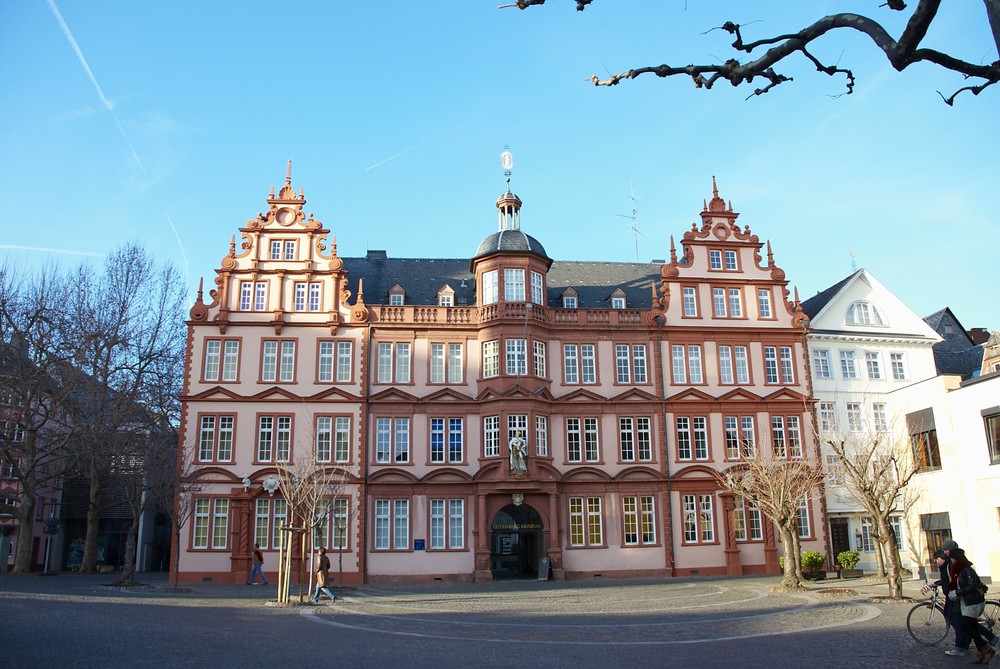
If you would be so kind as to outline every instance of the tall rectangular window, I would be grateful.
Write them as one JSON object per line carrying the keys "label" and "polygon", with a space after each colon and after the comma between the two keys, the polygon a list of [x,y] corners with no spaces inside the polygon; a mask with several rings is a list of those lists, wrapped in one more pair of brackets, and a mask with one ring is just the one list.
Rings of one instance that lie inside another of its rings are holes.
{"label": "tall rectangular window", "polygon": [[489,378],[499,376],[499,342],[495,340],[483,342],[482,346],[483,366],[483,378]]}
{"label": "tall rectangular window", "polygon": [[893,379],[899,381],[907,379],[906,369],[904,357],[903,353],[890,353],[890,360],[892,369]]}
{"label": "tall rectangular window", "polygon": [[265,340],[263,344],[261,370],[261,380],[267,382],[294,382],[295,362],[295,342],[291,340]]}
{"label": "tall rectangular window", "polygon": [[235,339],[207,339],[205,350],[205,364],[204,373],[205,381],[217,381],[230,382],[237,381],[237,376],[240,341]]}
{"label": "tall rectangular window", "polygon": [[736,384],[747,384],[750,382],[749,375],[749,369],[748,350],[746,346],[733,346],[733,352],[735,360]]}
{"label": "tall rectangular window", "polygon": [[933,409],[929,408],[906,415],[906,423],[915,460],[919,471],[937,470],[941,468],[941,458]]}
{"label": "tall rectangular window", "polygon": [[623,543],[628,546],[656,544],[656,525],[654,499],[654,495],[623,496],[623,526],[624,532]]}
{"label": "tall rectangular window", "polygon": [[402,417],[393,418],[379,417],[376,421],[376,463],[407,463],[410,459],[410,419]]}
{"label": "tall rectangular window", "polygon": [[726,448],[726,459],[734,460],[753,457],[756,449],[755,442],[754,416],[724,416]]}
{"label": "tall rectangular window", "polygon": [[886,432],[889,428],[886,404],[884,403],[872,403],[873,425],[876,431],[881,432]]}
{"label": "tall rectangular window", "polygon": [[544,305],[545,303],[543,287],[543,277],[541,273],[532,271],[530,275],[531,277],[531,301],[535,304]]}
{"label": "tall rectangular window", "polygon": [[808,501],[808,497],[804,497],[798,508],[797,519],[797,533],[799,538],[808,538],[812,536],[811,521],[809,506]]}
{"label": "tall rectangular window", "polygon": [[570,545],[579,547],[590,546],[603,546],[603,523],[600,497],[569,497],[570,523]]}
{"label": "tall rectangular window", "polygon": [[350,461],[350,416],[317,416],[316,421],[316,462],[336,462],[341,463]]}
{"label": "tall rectangular window", "polygon": [[547,457],[549,453],[548,438],[548,420],[546,416],[535,416],[535,451],[537,456]]}
{"label": "tall rectangular window", "polygon": [[712,288],[713,304],[713,315],[717,318],[728,318],[725,289],[721,288]]}
{"label": "tall rectangular window", "polygon": [[462,418],[430,418],[430,462],[435,463],[461,463],[464,459],[464,422]]}
{"label": "tall rectangular window", "polygon": [[763,525],[761,511],[752,502],[737,496],[734,511],[734,526],[737,541],[763,541]]}
{"label": "tall rectangular window", "polygon": [[254,304],[253,309],[256,311],[263,311],[266,307],[266,294],[267,282],[256,282],[254,286]]}
{"label": "tall rectangular window", "polygon": [[855,351],[851,350],[841,350],[839,353],[841,368],[841,374],[844,379],[855,379],[859,378],[855,359]]}
{"label": "tall rectangular window", "polygon": [[297,282],[294,284],[293,303],[293,307],[294,311],[305,311],[307,294],[307,284],[304,282]]}
{"label": "tall rectangular window", "polygon": [[819,425],[819,430],[826,432],[832,432],[837,430],[837,424],[835,406],[834,402],[820,402],[818,411]]}
{"label": "tall rectangular window", "polygon": [[353,344],[349,341],[338,341],[336,348],[337,352],[336,379],[337,383],[346,383],[352,381],[353,359]]}
{"label": "tall rectangular window", "polygon": [[495,457],[500,455],[500,448],[499,416],[485,416],[483,419],[483,457]]}
{"label": "tall rectangular window", "polygon": [[569,384],[596,384],[596,359],[595,348],[593,344],[567,344],[563,346],[564,356],[564,383]]}
{"label": "tall rectangular window", "polygon": [[379,550],[407,550],[409,546],[409,500],[401,499],[375,499],[374,504],[374,549]]}
{"label": "tall rectangular window", "polygon": [[865,425],[864,416],[862,410],[862,405],[859,403],[847,403],[846,406],[848,422],[848,429],[852,432],[863,432],[865,429]]}
{"label": "tall rectangular window", "polygon": [[203,415],[200,420],[198,460],[202,462],[216,461],[221,462],[232,462],[233,450],[235,417],[231,415]]}
{"label": "tall rectangular window", "polygon": [[229,499],[223,498],[216,498],[213,500],[212,517],[212,522],[211,545],[213,549],[226,549],[228,544]]}
{"label": "tall rectangular window", "polygon": [[649,417],[620,417],[619,422],[619,432],[620,458],[623,462],[646,461],[652,461],[651,428],[651,421]]}
{"label": "tall rectangular window", "polygon": [[429,504],[430,516],[430,533],[429,550],[456,550],[464,548],[465,520],[464,499],[431,499]]}
{"label": "tall rectangular window", "polygon": [[1000,463],[1000,407],[995,407],[982,412],[987,440],[988,450],[990,458],[991,464],[995,464]]}
{"label": "tall rectangular window", "polygon": [[671,345],[671,353],[673,380],[673,384],[686,384],[687,380],[685,359],[684,346],[680,345]]}
{"label": "tall rectangular window", "polygon": [[683,495],[682,500],[684,543],[714,543],[714,524],[712,496],[707,494]]}
{"label": "tall rectangular window", "polygon": [[525,339],[517,338],[507,338],[505,341],[505,356],[506,374],[510,376],[525,376],[527,373],[527,343]]}
{"label": "tall rectangular window", "polygon": [[525,297],[524,270],[516,268],[506,268],[504,271],[504,297],[506,302],[525,302]]}
{"label": "tall rectangular window", "polygon": [[792,353],[792,348],[788,346],[781,346],[779,349],[779,354],[781,377],[781,382],[787,384],[791,384],[795,382],[794,369]]}
{"label": "tall rectangular window", "polygon": [[540,378],[547,378],[546,351],[546,346],[545,342],[538,341],[534,341],[532,345],[533,347],[533,372],[535,377]]}
{"label": "tall rectangular window", "polygon": [[698,315],[697,292],[695,287],[690,286],[682,287],[682,294],[683,316],[688,318],[697,317]]}
{"label": "tall rectangular window", "polygon": [[729,307],[729,316],[732,318],[743,318],[743,300],[742,289],[738,288],[729,288],[727,292]]}
{"label": "tall rectangular window", "polygon": [[712,270],[722,270],[723,267],[722,262],[722,254],[721,250],[716,250],[712,249],[714,250],[709,250],[709,268]]}
{"label": "tall rectangular window", "polygon": [[410,354],[412,346],[408,343],[392,343],[382,342],[378,344],[377,383],[395,383],[400,384],[411,383],[411,361]]}
{"label": "tall rectangular window", "polygon": [[758,310],[759,318],[764,319],[771,319],[773,316],[771,304],[771,291],[767,288],[758,288],[757,292],[758,300]]}
{"label": "tall rectangular window", "polygon": [[879,354],[878,352],[866,352],[865,356],[866,367],[869,380],[881,380],[884,378],[882,373]]}
{"label": "tall rectangular window", "polygon": [[483,291],[482,294],[482,305],[493,304],[498,302],[498,270],[491,270],[493,271],[484,272],[482,276]]}
{"label": "tall rectangular window", "polygon": [[832,378],[832,373],[830,359],[830,351],[827,349],[814,349],[812,353],[813,367],[812,371],[814,378],[827,379]]}
{"label": "tall rectangular window", "polygon": [[328,341],[321,341],[318,343],[317,356],[317,382],[332,382],[334,377],[334,342]]}
{"label": "tall rectangular window", "polygon": [[309,285],[309,293],[308,310],[311,312],[316,312],[320,310],[321,306],[321,284],[318,282],[311,282]]}
{"label": "tall rectangular window", "polygon": [[431,383],[461,383],[463,378],[462,361],[462,343],[431,343]]}

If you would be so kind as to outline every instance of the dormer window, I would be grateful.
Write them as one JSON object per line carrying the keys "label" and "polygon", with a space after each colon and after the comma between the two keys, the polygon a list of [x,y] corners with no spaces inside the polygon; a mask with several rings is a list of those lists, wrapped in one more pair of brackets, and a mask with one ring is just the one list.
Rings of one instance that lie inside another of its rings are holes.
{"label": "dormer window", "polygon": [[445,285],[438,291],[437,300],[438,306],[449,307],[454,306],[454,291],[449,285]]}
{"label": "dormer window", "polygon": [[846,318],[847,324],[856,325],[883,326],[887,325],[876,306],[866,301],[860,300],[851,304],[847,311]]}
{"label": "dormer window", "polygon": [[398,284],[394,284],[389,291],[389,306],[403,306],[405,301],[405,291],[402,286]]}
{"label": "dormer window", "polygon": [[611,305],[612,309],[627,309],[626,298],[624,292],[620,289],[616,289],[616,291],[612,294],[611,299]]}
{"label": "dormer window", "polygon": [[569,287],[562,295],[562,307],[568,309],[574,309],[578,308],[578,296],[575,290]]}

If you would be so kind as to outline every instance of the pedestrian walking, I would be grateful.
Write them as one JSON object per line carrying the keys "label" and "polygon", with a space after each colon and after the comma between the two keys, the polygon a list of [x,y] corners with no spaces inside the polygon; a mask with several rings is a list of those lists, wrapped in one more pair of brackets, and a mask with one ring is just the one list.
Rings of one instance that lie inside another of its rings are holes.
{"label": "pedestrian walking", "polygon": [[255,577],[259,575],[263,585],[268,585],[269,582],[264,574],[262,569],[264,560],[263,554],[258,543],[255,543],[252,558],[252,569],[246,585],[255,585]]}
{"label": "pedestrian walking", "polygon": [[316,579],[316,591],[313,599],[313,603],[318,603],[321,591],[328,596],[332,602],[338,598],[329,588],[329,577],[328,572],[331,566],[325,547],[319,547],[315,567]]}
{"label": "pedestrian walking", "polygon": [[976,644],[977,654],[974,664],[987,664],[997,652],[980,633],[978,619],[985,609],[985,594],[982,588],[982,582],[961,548],[951,548],[949,552],[954,587],[950,590],[948,596],[954,605],[958,606],[961,613],[961,622],[964,633]]}

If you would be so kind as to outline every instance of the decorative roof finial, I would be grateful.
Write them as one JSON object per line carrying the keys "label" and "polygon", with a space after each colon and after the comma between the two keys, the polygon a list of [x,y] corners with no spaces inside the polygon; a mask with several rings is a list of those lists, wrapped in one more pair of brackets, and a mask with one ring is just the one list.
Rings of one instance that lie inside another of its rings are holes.
{"label": "decorative roof finial", "polygon": [[513,156],[509,149],[509,145],[505,145],[504,150],[501,154],[501,164],[504,169],[504,174],[506,178],[507,187],[507,191],[510,192],[510,181],[513,165]]}
{"label": "decorative roof finial", "polygon": [[[290,186],[291,182],[291,175],[292,161],[293,160],[289,159],[287,165],[285,184]],[[714,176],[713,179],[714,181]]]}

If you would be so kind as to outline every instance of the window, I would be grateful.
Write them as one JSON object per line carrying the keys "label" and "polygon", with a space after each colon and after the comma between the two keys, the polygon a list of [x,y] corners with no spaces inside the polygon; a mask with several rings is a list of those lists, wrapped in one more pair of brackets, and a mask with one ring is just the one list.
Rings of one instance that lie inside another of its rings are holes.
{"label": "window", "polygon": [[509,338],[505,340],[505,358],[506,374],[510,376],[523,376],[527,374],[527,343],[525,339],[515,338]]}
{"label": "window", "polygon": [[652,461],[651,428],[651,419],[647,417],[620,417],[619,422],[619,434],[620,458],[622,462]]}
{"label": "window", "polygon": [[855,351],[843,350],[839,351],[842,377],[845,379],[855,379],[859,378],[855,359],[856,355]]}
{"label": "window", "polygon": [[288,462],[290,457],[292,422],[291,416],[285,415],[260,415],[258,419],[256,462]]}
{"label": "window", "polygon": [[438,296],[438,306],[447,307],[453,306],[454,297],[452,293],[443,293]]}
{"label": "window", "polygon": [[865,430],[865,425],[864,416],[862,410],[862,405],[859,403],[847,403],[846,405],[848,421],[848,429],[852,432],[861,432]]}
{"label": "window", "polygon": [[919,471],[929,471],[941,469],[941,460],[935,422],[932,408],[922,410],[906,415],[906,423],[915,460]]}
{"label": "window", "polygon": [[524,269],[508,268],[504,270],[504,299],[508,302],[525,302],[525,295]]}
{"label": "window", "polygon": [[709,250],[709,268],[712,270],[722,270],[722,252],[719,250]]}
{"label": "window", "polygon": [[483,291],[482,292],[482,304],[493,304],[498,302],[498,270],[491,270],[493,271],[484,272],[482,276]]}
{"label": "window", "polygon": [[812,528],[809,504],[808,503],[808,497],[804,497],[798,508],[797,521],[797,530],[799,538],[810,538],[812,535]]}
{"label": "window", "polygon": [[611,302],[611,308],[617,310],[626,309],[626,299],[623,297],[612,297]]}
{"label": "window", "polygon": [[773,316],[771,304],[771,291],[767,288],[758,288],[757,292],[758,302],[758,310],[759,318],[764,319],[771,319]]}
{"label": "window", "polygon": [[812,371],[814,378],[824,379],[828,379],[832,378],[830,358],[830,351],[827,349],[814,349],[812,353],[813,367]]}
{"label": "window", "polygon": [[737,541],[763,541],[763,527],[761,511],[752,502],[738,496],[735,501],[736,505],[734,509],[734,521],[735,537]]}
{"label": "window", "polygon": [[500,452],[499,423],[499,416],[487,416],[483,418],[483,453],[484,457],[492,457],[499,456]]}
{"label": "window", "polygon": [[879,432],[887,432],[889,427],[887,413],[886,404],[882,403],[872,403],[873,421],[873,425],[875,430]]}
{"label": "window", "polygon": [[244,281],[240,285],[240,310],[245,311],[263,311],[266,307],[267,282],[259,281],[260,282]]}
{"label": "window", "polygon": [[837,424],[835,406],[834,402],[820,402],[818,411],[819,427],[821,431],[829,432],[833,432],[837,430]]}
{"label": "window", "polygon": [[318,347],[318,365],[317,378],[318,382],[336,382],[341,383],[350,382],[352,378],[353,361],[352,342],[348,341],[320,341]]}
{"label": "window", "polygon": [[577,309],[578,303],[577,296],[573,295],[563,295],[562,300],[563,308],[570,309]]}
{"label": "window", "polygon": [[[528,435],[527,424],[528,418],[526,414],[509,414],[507,417],[507,435],[506,440],[508,444],[516,435],[526,439]],[[527,454],[527,442],[525,446]]]}
{"label": "window", "polygon": [[378,417],[376,421],[376,463],[408,463],[410,459],[410,419],[405,417]]}
{"label": "window", "polygon": [[866,352],[865,355],[866,366],[869,379],[874,380],[880,380],[884,379],[881,369],[880,361],[878,352]]}
{"label": "window", "polygon": [[316,449],[315,456],[317,462],[335,462],[342,463],[350,461],[350,430],[351,420],[349,416],[321,416],[316,417]]}
{"label": "window", "polygon": [[[6,478],[8,479],[17,477],[17,468],[14,460],[4,458],[0,458],[0,478]],[[1,421],[0,425],[2,425]]]}
{"label": "window", "polygon": [[399,384],[410,383],[411,379],[410,364],[410,343],[392,343],[382,342],[378,344],[377,383],[395,383]]}
{"label": "window", "polygon": [[405,294],[402,292],[392,292],[389,296],[389,306],[403,306]]}
{"label": "window", "polygon": [[320,310],[321,302],[321,284],[318,282],[296,282],[294,285],[293,307],[295,311],[303,311],[316,312]]}
{"label": "window", "polygon": [[545,342],[533,341],[533,368],[534,376],[541,378],[547,378],[546,350],[546,346]]}
{"label": "window", "polygon": [[726,250],[724,253],[724,266],[727,271],[736,271],[738,268],[737,252],[734,250]]}
{"label": "window", "polygon": [[463,345],[459,343],[430,343],[430,382],[439,384],[444,383],[461,383],[463,379]]}
{"label": "window", "polygon": [[407,550],[409,546],[409,500],[401,499],[375,499],[374,504],[374,550]]}
{"label": "window", "polygon": [[983,412],[984,425],[986,433],[987,441],[991,464],[996,464],[1000,463],[1000,407],[995,407]]}
{"label": "window", "polygon": [[270,249],[270,260],[296,260],[296,242],[293,240],[271,240]]}
{"label": "window", "polygon": [[780,458],[802,458],[803,454],[799,416],[793,415],[789,416],[772,416],[772,443],[774,455]]}
{"label": "window", "polygon": [[596,365],[595,346],[591,344],[567,344],[563,346],[564,380],[565,384],[596,384]]}
{"label": "window", "polygon": [[545,305],[542,274],[533,271],[530,273],[531,285],[531,300],[534,304]]}
{"label": "window", "polygon": [[634,345],[619,344],[615,345],[616,362],[616,382],[620,384],[628,384],[633,382],[633,377],[636,384],[642,384],[647,382],[646,354],[646,345],[638,344]]}
{"label": "window", "polygon": [[430,418],[430,462],[435,463],[461,463],[464,459],[464,422],[462,418]]}
{"label": "window", "polygon": [[676,429],[677,459],[682,460],[708,460],[707,419],[702,416],[689,417],[685,416],[677,416],[675,420]]}
{"label": "window", "polygon": [[349,519],[350,521],[349,500],[345,498],[335,498],[332,502],[332,508],[330,513],[333,532],[333,540],[328,547],[339,551],[347,551],[350,547],[348,530]]}
{"label": "window", "polygon": [[465,528],[464,499],[431,499],[429,504],[430,514],[430,531],[429,550],[459,550],[464,548]]}
{"label": "window", "polygon": [[294,382],[295,364],[295,340],[264,340],[263,345],[261,369],[261,380],[267,382]]}
{"label": "window", "polygon": [[672,355],[673,381],[676,385],[686,383],[689,377],[691,384],[699,384],[703,382],[701,345],[674,345],[671,347]]}
{"label": "window", "polygon": [[202,497],[194,499],[194,521],[192,529],[192,549],[210,549],[217,550],[226,549],[228,545],[229,500],[225,498],[207,498]]}
{"label": "window", "polygon": [[899,381],[907,379],[906,369],[904,355],[901,353],[891,353],[890,357],[893,379]]}
{"label": "window", "polygon": [[240,341],[233,339],[207,339],[205,343],[205,356],[204,381],[236,382],[237,377]]}
{"label": "window", "polygon": [[547,457],[549,453],[548,446],[548,421],[546,416],[535,416],[535,452],[537,456]]}
{"label": "window", "polygon": [[827,474],[826,484],[830,486],[843,486],[845,482],[844,470],[841,461],[837,455],[826,455],[826,466],[825,470]]}
{"label": "window", "polygon": [[864,552],[873,552],[875,549],[875,544],[873,536],[873,530],[871,520],[870,518],[861,518],[861,533],[862,539],[860,549]]}
{"label": "window", "polygon": [[780,347],[770,346],[764,346],[765,374],[766,383],[772,384],[783,383],[794,383],[794,370],[792,360],[792,351],[791,347],[784,346]]}
{"label": "window", "polygon": [[491,341],[483,342],[483,370],[482,374],[484,378],[489,378],[499,376],[499,342],[495,340]]}
{"label": "window", "polygon": [[728,318],[725,289],[721,288],[712,288],[713,302],[713,315],[717,318]]}
{"label": "window", "polygon": [[623,496],[623,518],[624,532],[623,543],[630,546],[656,544],[656,525],[654,499],[654,495]]}
{"label": "window", "polygon": [[597,418],[566,418],[567,440],[567,462],[596,462],[600,460],[599,454],[598,425]]}
{"label": "window", "polygon": [[264,549],[280,547],[280,528],[286,524],[287,516],[287,501],[281,498],[262,497],[255,500],[254,519],[254,542]]}
{"label": "window", "polygon": [[603,546],[603,527],[601,507],[603,502],[600,497],[569,497],[570,523],[570,545],[579,547],[590,546]]}
{"label": "window", "polygon": [[753,416],[724,416],[726,447],[726,459],[735,460],[754,457],[755,451],[755,433]]}
{"label": "window", "polygon": [[749,384],[749,372],[748,351],[746,346],[737,346],[719,345],[720,384]]}
{"label": "window", "polygon": [[741,289],[737,288],[729,288],[727,292],[729,304],[729,314],[730,318],[743,318],[743,294]]}
{"label": "window", "polygon": [[889,519],[889,524],[892,529],[895,536],[896,549],[901,551],[904,550],[905,543],[904,530],[904,526],[902,522],[902,518],[899,516],[891,516]]}
{"label": "window", "polygon": [[[316,522],[314,541],[317,547],[322,546],[329,549],[344,550],[348,549],[348,537],[347,533],[349,516],[348,511],[348,500],[344,498],[319,500],[314,510],[314,514]],[[330,541],[331,534],[334,539]]]}
{"label": "window", "polygon": [[700,494],[698,495],[682,495],[682,502],[684,543],[688,544],[695,543],[714,543],[714,523],[712,494]]}
{"label": "window", "polygon": [[846,323],[854,325],[865,325],[884,326],[886,324],[876,307],[870,303],[865,301],[856,301],[849,306],[846,318]]}
{"label": "window", "polygon": [[698,317],[697,288],[692,286],[684,286],[682,290],[683,317]]}
{"label": "window", "polygon": [[200,419],[198,461],[203,462],[215,461],[220,462],[232,462],[234,437],[235,415],[202,415]]}

